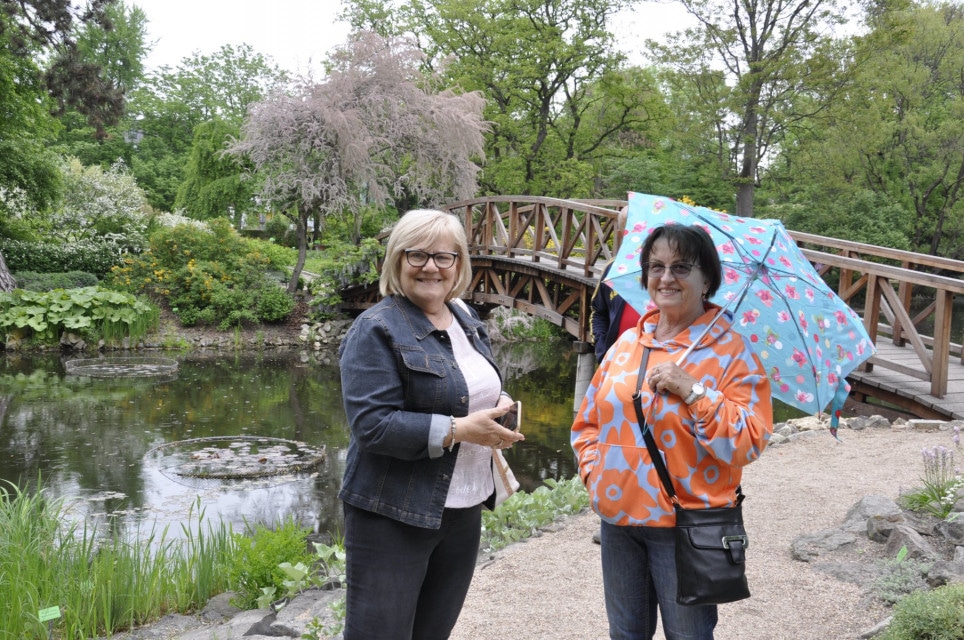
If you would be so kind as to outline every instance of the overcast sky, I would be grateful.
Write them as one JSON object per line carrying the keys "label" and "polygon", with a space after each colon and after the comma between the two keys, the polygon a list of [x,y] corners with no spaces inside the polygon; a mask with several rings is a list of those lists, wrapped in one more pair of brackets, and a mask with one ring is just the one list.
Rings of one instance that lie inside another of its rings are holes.
{"label": "overcast sky", "polygon": [[[153,70],[162,65],[174,66],[195,51],[205,54],[216,52],[223,44],[239,45],[243,43],[251,45],[256,52],[271,56],[278,65],[289,71],[302,72],[315,68],[329,50],[345,41],[349,30],[345,24],[337,21],[337,16],[341,11],[341,0],[127,0],[146,12],[148,20],[148,40],[155,45],[146,62],[147,68]],[[621,49],[635,62],[641,62],[640,52],[646,38],[658,38],[666,31],[675,31],[689,21],[678,2],[641,2],[637,10],[619,15],[613,24]]]}

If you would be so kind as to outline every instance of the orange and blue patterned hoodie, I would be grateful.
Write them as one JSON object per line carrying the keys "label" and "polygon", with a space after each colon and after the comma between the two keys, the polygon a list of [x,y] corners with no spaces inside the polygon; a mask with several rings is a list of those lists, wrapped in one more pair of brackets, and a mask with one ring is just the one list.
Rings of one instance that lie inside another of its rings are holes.
{"label": "orange and blue patterned hoodie", "polygon": [[[645,382],[641,391],[643,412],[663,455],[681,505],[686,509],[733,506],[743,467],[760,456],[772,434],[773,424],[769,380],[760,360],[741,335],[730,329],[730,314],[723,314],[680,366],[705,386],[706,395],[688,406],[674,394],[653,394]],[[615,525],[670,527],[675,524],[674,508],[661,485],[638,425],[632,397],[635,392],[640,362],[646,345],[651,348],[647,368],[676,359],[699,337],[721,308],[711,303],[704,303],[705,313],[689,328],[668,341],[659,342],[653,338],[660,312],[654,309],[643,316],[635,328],[622,333],[595,373],[572,426],[571,443],[577,457],[580,475],[588,490],[593,510],[604,520]]]}

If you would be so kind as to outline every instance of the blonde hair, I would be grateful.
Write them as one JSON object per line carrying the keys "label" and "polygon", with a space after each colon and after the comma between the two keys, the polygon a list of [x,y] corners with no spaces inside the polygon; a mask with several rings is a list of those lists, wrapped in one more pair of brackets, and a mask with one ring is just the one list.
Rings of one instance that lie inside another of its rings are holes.
{"label": "blonde hair", "polygon": [[410,211],[404,214],[394,227],[387,242],[385,259],[380,277],[379,288],[382,296],[397,295],[405,296],[401,286],[400,275],[405,249],[419,249],[429,247],[441,239],[454,241],[458,255],[457,263],[451,267],[457,269],[457,277],[452,289],[446,297],[446,301],[459,297],[469,285],[472,277],[470,261],[465,233],[462,223],[455,215],[437,210],[424,209]]}

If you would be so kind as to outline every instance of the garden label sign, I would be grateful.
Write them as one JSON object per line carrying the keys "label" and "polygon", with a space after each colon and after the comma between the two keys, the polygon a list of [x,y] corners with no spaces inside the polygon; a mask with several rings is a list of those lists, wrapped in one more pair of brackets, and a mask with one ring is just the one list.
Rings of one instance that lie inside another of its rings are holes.
{"label": "garden label sign", "polygon": [[38,618],[40,622],[44,622],[58,618],[62,615],[58,606],[53,606],[38,611]]}

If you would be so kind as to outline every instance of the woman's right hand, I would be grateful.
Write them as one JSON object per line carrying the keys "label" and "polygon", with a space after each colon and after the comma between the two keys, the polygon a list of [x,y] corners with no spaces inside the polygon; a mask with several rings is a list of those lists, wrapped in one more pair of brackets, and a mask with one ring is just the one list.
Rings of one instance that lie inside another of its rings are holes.
{"label": "woman's right hand", "polygon": [[506,405],[474,412],[466,416],[455,418],[456,428],[455,438],[457,442],[468,442],[494,448],[505,449],[517,442],[525,439],[523,434],[507,429],[496,421],[513,407],[512,403]]}

